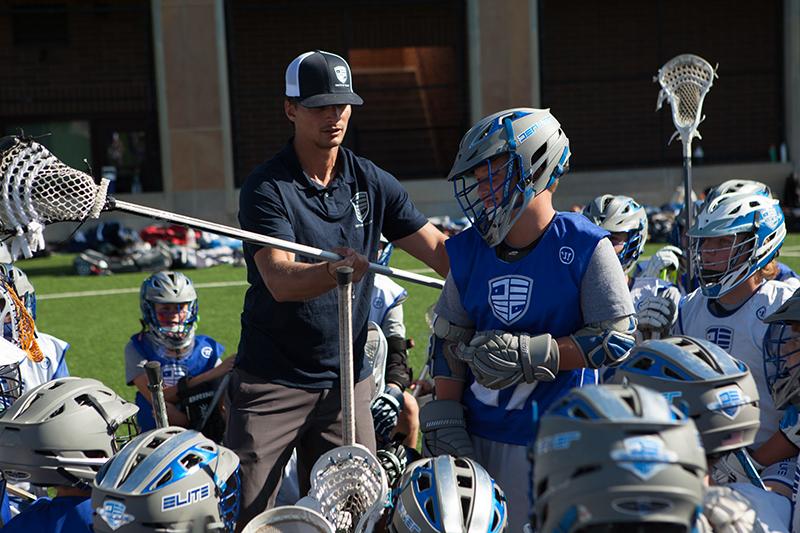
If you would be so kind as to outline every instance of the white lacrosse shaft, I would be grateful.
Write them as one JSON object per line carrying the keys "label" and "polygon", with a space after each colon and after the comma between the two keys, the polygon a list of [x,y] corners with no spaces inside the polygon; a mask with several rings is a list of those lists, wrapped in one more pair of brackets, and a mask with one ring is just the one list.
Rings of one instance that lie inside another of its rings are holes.
{"label": "white lacrosse shaft", "polygon": [[339,332],[340,381],[343,434],[343,446],[349,446],[355,444],[354,373],[352,323],[352,275],[354,270],[350,267],[343,266],[337,268]]}
{"label": "white lacrosse shaft", "polygon": [[166,408],[166,404],[163,391],[163,382],[160,362],[156,361],[148,361],[144,366],[148,382],[147,386],[151,396],[154,419],[158,428],[163,428],[169,426]]}
{"label": "white lacrosse shaft", "polygon": [[[248,231],[162,210],[118,200],[109,197],[110,209],[166,221],[217,234],[246,241],[324,261],[334,262],[343,258],[332,252],[309,246],[279,239]],[[442,289],[445,284],[442,280],[370,262],[369,271],[434,288]]]}

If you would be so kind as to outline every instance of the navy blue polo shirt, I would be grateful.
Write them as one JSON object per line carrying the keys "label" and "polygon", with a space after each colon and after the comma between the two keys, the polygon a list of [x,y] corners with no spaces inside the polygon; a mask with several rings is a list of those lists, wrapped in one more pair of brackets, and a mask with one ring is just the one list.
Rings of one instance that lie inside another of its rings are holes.
{"label": "navy blue polo shirt", "polygon": [[[419,230],[428,220],[415,208],[406,191],[394,177],[368,160],[357,156],[343,146],[339,148],[336,175],[326,189],[304,175],[291,141],[272,159],[258,166],[247,178],[240,192],[239,221],[243,229],[327,250],[339,247],[349,247],[375,261],[381,232],[391,241],[405,237]],[[336,289],[304,302],[276,302],[264,283],[252,257],[262,246],[246,243],[244,248],[249,284],[241,317],[242,329],[236,364],[245,371],[273,382],[293,387],[315,389],[332,387],[338,383],[339,370],[338,341],[338,305]],[[371,274],[353,285],[353,328],[355,372],[359,380],[367,377],[371,371],[364,363],[364,347],[373,281]],[[318,261],[295,255],[295,261],[314,262]]]}

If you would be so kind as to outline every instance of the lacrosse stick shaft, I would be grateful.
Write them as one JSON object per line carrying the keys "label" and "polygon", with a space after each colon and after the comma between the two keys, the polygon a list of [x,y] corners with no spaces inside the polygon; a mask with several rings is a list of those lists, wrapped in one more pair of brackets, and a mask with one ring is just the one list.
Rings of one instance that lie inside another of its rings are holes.
{"label": "lacrosse stick shaft", "polygon": [[339,332],[340,380],[343,433],[343,445],[347,446],[355,444],[354,383],[353,364],[352,315],[352,279],[353,269],[349,267],[338,267],[337,272],[338,298]]}
{"label": "lacrosse stick shaft", "polygon": [[[334,262],[343,258],[337,254],[313,247],[287,241],[232,227],[166,211],[114,199],[111,203],[114,210],[165,221],[257,244],[324,261]],[[438,279],[370,262],[369,271],[434,288],[443,288],[444,282]]]}
{"label": "lacrosse stick shaft", "polygon": [[421,393],[421,388],[420,384],[423,380],[427,379],[429,372],[429,363],[426,363],[421,370],[419,376],[417,380],[417,384],[412,392],[412,397],[417,398]]}
{"label": "lacrosse stick shaft", "polygon": [[25,490],[10,484],[6,484],[6,490],[10,495],[15,497],[20,498],[31,501],[37,501],[37,496]]}
{"label": "lacrosse stick shaft", "polygon": [[763,490],[767,490],[749,456],[745,453],[743,449],[740,449],[734,452],[744,471],[753,485]]}
{"label": "lacrosse stick shaft", "polygon": [[[686,233],[691,229],[693,221],[692,182],[692,166],[690,150],[691,150],[691,139],[685,145],[684,150],[683,167],[684,189],[684,205],[685,223]],[[695,267],[691,252],[690,240],[687,235],[684,252],[687,262],[687,273],[689,281],[694,278]]]}
{"label": "lacrosse stick shaft", "polygon": [[161,366],[158,361],[148,361],[145,365],[145,370],[148,381],[148,390],[150,391],[153,410],[154,419],[158,428],[163,428],[168,426],[168,419],[166,409],[166,404],[163,392],[163,384]]}
{"label": "lacrosse stick shaft", "polygon": [[216,389],[211,401],[201,421],[199,428],[202,430],[208,422],[213,412],[217,408],[228,385],[231,378],[231,374],[227,373],[222,378]]}

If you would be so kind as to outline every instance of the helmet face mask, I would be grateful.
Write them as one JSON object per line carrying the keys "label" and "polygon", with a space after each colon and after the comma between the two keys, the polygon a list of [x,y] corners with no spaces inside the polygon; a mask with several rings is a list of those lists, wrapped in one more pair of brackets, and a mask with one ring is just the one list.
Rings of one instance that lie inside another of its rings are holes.
{"label": "helmet face mask", "polygon": [[794,321],[777,321],[769,324],[765,337],[763,354],[766,380],[777,409],[784,409],[789,403],[798,403],[800,399],[800,322]]}
{"label": "helmet face mask", "polygon": [[18,361],[13,363],[0,365],[0,416],[7,409],[20,397],[23,392],[23,383]]}
{"label": "helmet face mask", "polygon": [[499,112],[484,118],[469,130],[462,139],[456,159],[448,177],[453,183],[455,197],[465,215],[491,248],[502,242],[531,199],[549,187],[567,170],[570,153],[568,141],[556,119],[546,109],[518,108]]}
{"label": "helmet face mask", "polygon": [[154,274],[143,282],[140,292],[140,306],[142,314],[142,321],[145,327],[159,344],[172,351],[183,352],[193,344],[198,318],[198,301],[196,292],[190,279],[182,273],[165,271]]}
{"label": "helmet face mask", "polygon": [[722,296],[737,286],[751,275],[751,268],[756,250],[755,246],[757,238],[754,233],[740,233],[728,237],[690,238],[691,244],[691,252],[697,260],[698,270],[697,274],[702,287],[721,287],[718,296]]}

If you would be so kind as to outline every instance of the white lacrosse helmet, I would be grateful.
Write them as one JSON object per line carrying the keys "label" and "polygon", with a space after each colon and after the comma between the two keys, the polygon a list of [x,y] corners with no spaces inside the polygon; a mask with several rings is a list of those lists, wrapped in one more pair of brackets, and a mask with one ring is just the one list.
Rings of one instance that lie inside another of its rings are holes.
{"label": "white lacrosse helmet", "polygon": [[247,524],[241,533],[336,533],[331,523],[317,511],[298,505],[289,506],[282,506],[270,509],[258,515]]}
{"label": "white lacrosse helmet", "polygon": [[[719,298],[733,289],[775,258],[786,236],[786,230],[783,213],[778,201],[761,194],[726,194],[717,197],[704,205],[688,235],[690,239],[690,252],[698,269],[698,276],[702,293],[710,298]],[[704,244],[709,239],[734,235],[734,240],[729,248],[711,248]]]}
{"label": "white lacrosse helmet", "polygon": [[644,250],[648,235],[648,226],[647,215],[644,207],[628,196],[606,194],[598,197],[591,201],[583,210],[583,214],[595,224],[611,233],[625,233],[626,237],[623,248],[618,254],[623,270],[627,271],[634,266]]}
{"label": "white lacrosse helmet", "polygon": [[798,290],[772,314],[763,320],[768,326],[763,343],[763,355],[765,375],[776,409],[785,409],[789,404],[800,405],[800,290]]}
{"label": "white lacrosse helmet", "polygon": [[[530,200],[550,186],[567,171],[570,154],[569,142],[559,123],[548,109],[516,108],[498,112],[482,119],[466,133],[461,141],[458,153],[447,180],[453,182],[455,197],[468,220],[474,226],[491,248],[501,243]],[[508,156],[506,161],[496,161],[503,156]],[[479,172],[481,180],[476,179]]]}
{"label": "white lacrosse helmet", "polygon": [[763,183],[754,180],[732,179],[724,182],[712,188],[707,195],[705,201],[707,203],[720,196],[727,194],[761,194],[768,197],[772,197],[772,193],[770,187]]}
{"label": "white lacrosse helmet", "polygon": [[[152,275],[143,282],[140,292],[140,306],[142,314],[142,321],[158,342],[171,350],[182,351],[190,347],[194,340],[198,317],[198,298],[192,281],[181,272],[163,271]],[[155,304],[188,304],[189,308],[185,316],[179,324],[164,326],[160,324],[155,309]]]}

